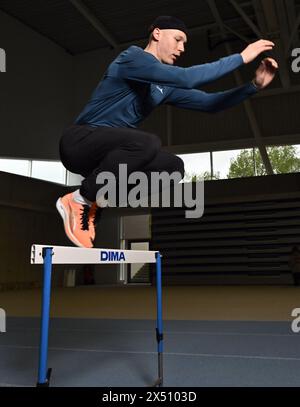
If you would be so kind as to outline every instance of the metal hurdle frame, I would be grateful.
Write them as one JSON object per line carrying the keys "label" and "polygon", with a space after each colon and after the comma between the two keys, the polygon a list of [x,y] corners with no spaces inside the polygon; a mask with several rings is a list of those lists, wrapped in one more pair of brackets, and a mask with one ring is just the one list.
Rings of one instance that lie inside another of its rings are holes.
{"label": "metal hurdle frame", "polygon": [[155,387],[163,387],[163,331],[162,308],[162,289],[161,254],[156,251],[144,251],[96,248],[89,249],[83,248],[32,244],[31,249],[31,264],[43,264],[43,281],[40,334],[39,357],[38,376],[37,387],[49,387],[52,369],[47,367],[48,361],[48,345],[49,329],[50,309],[52,264],[109,264],[132,263],[156,263],[156,278],[157,310],[156,333],[158,360],[158,377],[154,384]]}

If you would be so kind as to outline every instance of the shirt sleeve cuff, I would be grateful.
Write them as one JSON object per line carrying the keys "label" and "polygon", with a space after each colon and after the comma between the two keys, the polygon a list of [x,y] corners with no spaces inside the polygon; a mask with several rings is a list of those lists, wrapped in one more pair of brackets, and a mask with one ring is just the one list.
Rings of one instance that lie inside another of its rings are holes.
{"label": "shirt sleeve cuff", "polygon": [[249,86],[253,91],[253,93],[256,93],[260,91],[260,89],[255,83],[253,79],[249,84]]}
{"label": "shirt sleeve cuff", "polygon": [[257,90],[257,92],[258,92],[262,89],[258,87],[255,82],[253,78],[253,80],[251,82],[253,88]]}

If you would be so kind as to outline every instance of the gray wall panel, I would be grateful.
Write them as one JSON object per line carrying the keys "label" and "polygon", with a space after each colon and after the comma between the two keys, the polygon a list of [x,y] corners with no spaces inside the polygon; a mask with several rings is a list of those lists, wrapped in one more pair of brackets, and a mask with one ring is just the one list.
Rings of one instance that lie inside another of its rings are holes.
{"label": "gray wall panel", "polygon": [[14,19],[0,12],[0,36],[1,40],[0,47],[6,50],[7,73],[1,73],[0,78],[1,95],[0,102],[1,137],[1,156],[32,158],[45,158],[58,159],[58,141],[62,130],[71,119],[72,114],[73,86],[72,57],[61,48]]}

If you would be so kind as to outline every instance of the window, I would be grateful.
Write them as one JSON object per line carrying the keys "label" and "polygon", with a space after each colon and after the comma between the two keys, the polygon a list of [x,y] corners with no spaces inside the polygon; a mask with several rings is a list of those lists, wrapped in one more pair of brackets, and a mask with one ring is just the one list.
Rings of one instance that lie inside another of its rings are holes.
{"label": "window", "polygon": [[68,171],[67,172],[67,185],[70,186],[77,186],[81,185],[81,182],[84,178],[81,176],[77,174],[72,173]]}
{"label": "window", "polygon": [[66,170],[60,161],[37,161],[33,160],[32,163],[32,171],[31,176],[34,178],[65,184],[66,182]]}
{"label": "window", "polygon": [[296,155],[299,159],[300,157],[300,145],[295,145],[292,147],[295,147],[296,151]]}
{"label": "window", "polygon": [[210,153],[198,153],[194,154],[189,154],[177,155],[184,161],[185,167],[185,176],[182,182],[190,182],[195,176],[203,179],[210,179],[211,175],[210,157]]}
{"label": "window", "polygon": [[[182,182],[190,182],[194,180],[201,179],[208,180],[260,176],[265,175],[266,171],[259,152],[258,148],[251,149],[209,152],[203,153],[183,154],[177,155],[184,161],[185,169],[185,176]],[[33,160],[0,158],[0,171],[6,172],[58,183],[70,186],[79,186],[84,177],[70,172],[66,170],[60,161]],[[279,152],[276,151],[276,147],[267,147],[268,154],[275,173],[291,173],[300,172],[300,143],[299,145],[281,146],[277,146]]]}
{"label": "window", "polygon": [[[236,159],[240,154],[242,150],[232,150],[228,151],[225,151],[213,152],[213,171],[216,179],[227,179],[230,171],[231,163],[236,160]],[[251,149],[247,150],[250,154]]]}
{"label": "window", "polygon": [[273,146],[267,147],[268,155],[275,175],[276,174],[280,174],[295,173],[300,172],[300,151],[299,146],[295,145],[283,145],[279,146]]}
{"label": "window", "polygon": [[4,159],[0,159],[0,171],[2,171],[19,175],[28,176],[30,176],[30,168],[31,164],[29,160],[21,159],[6,159],[2,158]]}

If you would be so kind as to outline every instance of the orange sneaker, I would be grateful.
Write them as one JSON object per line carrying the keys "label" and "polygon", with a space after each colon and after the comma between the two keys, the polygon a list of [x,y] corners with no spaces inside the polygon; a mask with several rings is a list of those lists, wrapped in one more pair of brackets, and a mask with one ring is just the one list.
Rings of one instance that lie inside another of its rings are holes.
{"label": "orange sneaker", "polygon": [[95,240],[96,230],[95,231],[98,222],[99,222],[102,212],[103,208],[98,207],[95,201],[90,208],[89,215],[89,228],[92,240],[94,241]]}
{"label": "orange sneaker", "polygon": [[89,228],[89,217],[90,207],[87,205],[85,205],[75,202],[73,198],[73,193],[70,193],[58,199],[56,203],[56,207],[62,218],[63,219],[65,232],[68,238],[76,245],[80,247],[84,247],[89,248],[93,247],[92,237],[91,232]]}

